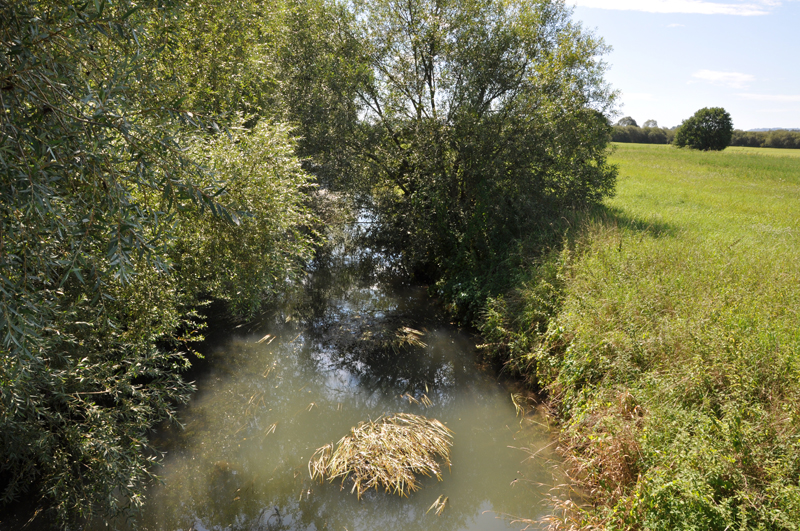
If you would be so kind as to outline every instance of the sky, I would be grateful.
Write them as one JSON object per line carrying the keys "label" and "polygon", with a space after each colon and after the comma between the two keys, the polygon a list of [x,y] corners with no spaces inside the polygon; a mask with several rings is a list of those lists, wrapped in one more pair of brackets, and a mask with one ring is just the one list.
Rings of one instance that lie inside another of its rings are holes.
{"label": "sky", "polygon": [[631,115],[641,127],[645,120],[654,119],[662,127],[676,126],[703,107],[723,107],[730,113],[736,129],[775,128],[800,128],[800,0],[566,0],[567,5],[576,5],[572,19],[579,21],[614,49],[603,58],[608,64],[606,79],[620,94],[617,119]]}

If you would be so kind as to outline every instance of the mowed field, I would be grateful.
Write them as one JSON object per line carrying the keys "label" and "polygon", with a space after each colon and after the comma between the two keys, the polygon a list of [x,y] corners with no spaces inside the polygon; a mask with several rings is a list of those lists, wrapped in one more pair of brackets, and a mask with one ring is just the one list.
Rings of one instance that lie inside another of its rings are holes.
{"label": "mowed field", "polygon": [[[509,364],[547,388],[562,429],[562,448],[573,463],[572,474],[586,502],[580,510],[568,512],[560,522],[564,528],[732,530],[736,529],[797,529],[800,524],[800,225],[800,151],[731,148],[719,153],[698,152],[659,145],[617,144],[612,159],[620,169],[617,195],[602,210],[573,221],[565,245],[531,270],[515,292],[492,306],[484,330],[511,360]],[[531,324],[549,309],[551,316],[537,327]]]}
{"label": "mowed field", "polygon": [[708,238],[732,241],[743,239],[761,246],[794,244],[796,250],[800,239],[800,150],[731,147],[722,152],[702,152],[677,149],[667,145],[616,144],[611,160],[620,167],[617,196],[606,204],[642,221],[666,223],[683,233],[691,233]]}

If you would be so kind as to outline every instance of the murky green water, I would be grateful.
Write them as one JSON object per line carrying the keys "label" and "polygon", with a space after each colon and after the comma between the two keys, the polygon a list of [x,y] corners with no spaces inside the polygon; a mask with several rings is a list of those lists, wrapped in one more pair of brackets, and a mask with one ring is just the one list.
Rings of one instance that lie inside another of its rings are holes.
{"label": "murky green water", "polygon": [[[235,327],[207,353],[207,367],[197,379],[198,393],[181,414],[186,429],[171,428],[159,434],[157,444],[168,451],[160,473],[166,483],[150,490],[141,525],[146,530],[419,530],[501,530],[525,528],[525,523],[512,523],[513,516],[534,520],[550,512],[544,497],[556,480],[552,437],[535,411],[517,417],[509,390],[477,366],[474,339],[445,322],[431,307],[422,290],[355,280],[348,274],[331,284],[331,272],[318,271],[309,284],[318,283],[301,306],[269,318],[251,331]],[[361,421],[395,412],[409,412],[439,419],[453,431],[452,468],[444,471],[443,480],[425,479],[422,489],[406,498],[372,490],[360,500],[339,482],[319,484],[310,480],[307,463],[316,448],[338,440]],[[424,332],[425,347],[402,345],[395,332],[405,326]],[[449,499],[442,515],[426,511],[441,494]],[[424,393],[432,403],[428,408],[407,398],[421,399]]]}

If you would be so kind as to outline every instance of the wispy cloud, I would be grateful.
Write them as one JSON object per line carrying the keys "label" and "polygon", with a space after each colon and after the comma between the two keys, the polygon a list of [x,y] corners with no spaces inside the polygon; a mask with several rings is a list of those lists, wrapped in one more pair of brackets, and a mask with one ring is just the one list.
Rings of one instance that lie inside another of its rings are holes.
{"label": "wispy cloud", "polygon": [[796,95],[786,95],[764,94],[742,93],[737,95],[748,100],[757,101],[774,102],[789,103],[800,102],[800,94]]}
{"label": "wispy cloud", "polygon": [[718,85],[723,85],[735,88],[743,88],[749,83],[755,80],[754,76],[747,74],[735,72],[724,72],[708,70],[701,70],[691,75],[694,79]]}
{"label": "wispy cloud", "polygon": [[770,8],[779,6],[780,2],[776,0],[764,0],[745,3],[723,3],[705,0],[571,0],[570,3],[583,7],[614,10],[620,10],[639,11],[655,13],[671,13],[748,16],[765,15],[770,13]]}
{"label": "wispy cloud", "polygon": [[685,25],[677,23],[667,25],[668,28],[670,28],[685,27]]}

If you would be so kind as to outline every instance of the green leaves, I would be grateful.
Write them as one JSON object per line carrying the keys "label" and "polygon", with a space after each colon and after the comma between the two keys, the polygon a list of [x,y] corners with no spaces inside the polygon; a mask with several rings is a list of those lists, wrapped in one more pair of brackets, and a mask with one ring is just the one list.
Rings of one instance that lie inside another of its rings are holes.
{"label": "green leaves", "polygon": [[352,2],[282,0],[267,10],[257,2],[130,0],[24,0],[0,5],[0,323],[2,330],[0,377],[0,445],[8,459],[0,464],[0,473],[11,479],[2,496],[14,500],[34,481],[65,523],[96,514],[122,512],[141,504],[140,487],[152,474],[146,454],[146,432],[155,422],[172,417],[192,389],[178,375],[188,364],[187,343],[198,338],[202,323],[195,312],[200,295],[226,300],[237,317],[250,317],[299,278],[315,237],[306,200],[313,187],[307,170],[325,184],[370,203],[375,213],[374,246],[400,256],[405,267],[438,284],[453,301],[462,294],[473,302],[486,294],[484,279],[527,232],[536,231],[568,209],[594,203],[611,193],[616,171],[604,159],[609,126],[602,116],[614,99],[602,80],[604,44],[569,21],[569,11],[558,1],[431,0]]}
{"label": "green leaves", "polygon": [[[165,72],[178,22],[169,1],[92,0],[76,4],[64,0],[0,2],[0,336],[0,474],[3,478],[2,500],[8,502],[34,489],[49,501],[63,526],[98,514],[108,518],[140,507],[142,485],[153,477],[146,434],[158,421],[174,418],[176,405],[186,401],[193,387],[179,375],[189,364],[190,342],[200,339],[199,296],[211,293],[234,302],[237,314],[249,315],[283,288],[285,280],[299,277],[301,262],[309,257],[311,234],[303,229],[310,218],[302,203],[309,178],[300,168],[285,126],[258,126],[253,134],[242,131],[222,135],[209,109],[189,110],[180,106],[197,101],[199,93],[186,92]],[[195,263],[190,260],[197,252],[209,252]]]}
{"label": "green leaves", "polygon": [[228,302],[230,310],[238,317],[250,318],[262,307],[263,303],[287,287],[287,282],[278,279],[295,279],[301,276],[304,264],[312,255],[310,226],[314,218],[306,205],[304,191],[310,191],[313,186],[294,154],[295,144],[289,137],[291,129],[283,124],[258,123],[251,131],[230,127],[230,137],[219,135],[198,143],[193,148],[193,157],[215,171],[214,175],[225,182],[225,199],[231,214],[239,213],[236,224],[224,218],[204,216],[199,208],[179,218],[176,239],[169,253],[187,286],[197,283],[196,289],[205,291],[211,296]]}
{"label": "green leaves", "polygon": [[699,110],[682,124],[676,132],[674,143],[679,147],[688,147],[705,151],[713,150],[718,151],[724,150],[731,142],[733,134],[733,126],[730,114],[722,108],[704,108]]}
{"label": "green leaves", "polygon": [[371,71],[357,89],[361,118],[357,133],[353,135],[354,157],[360,159],[360,178],[349,181],[372,199],[378,222],[373,226],[376,245],[402,257],[405,266],[427,281],[443,279],[448,293],[460,293],[459,282],[477,282],[477,270],[497,262],[522,235],[559,216],[562,210],[595,203],[612,192],[616,172],[605,161],[609,127],[602,113],[612,105],[613,95],[602,80],[604,65],[597,59],[606,49],[602,42],[570,21],[570,12],[559,2],[535,1],[495,2],[490,0],[469,2],[431,1],[396,2],[388,1],[354,3],[354,31]]}

